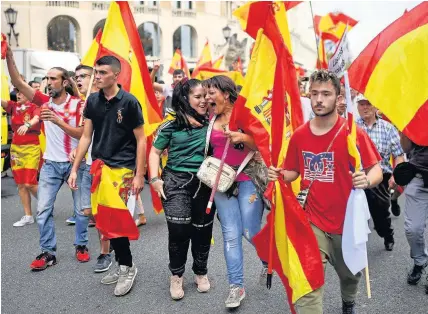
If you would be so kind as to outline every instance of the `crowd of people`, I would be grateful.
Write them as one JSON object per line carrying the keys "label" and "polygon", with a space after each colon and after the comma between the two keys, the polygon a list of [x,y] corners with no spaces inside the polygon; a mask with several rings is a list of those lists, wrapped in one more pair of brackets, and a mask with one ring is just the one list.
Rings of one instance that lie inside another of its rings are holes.
{"label": "crowd of people", "polygon": [[[178,301],[184,297],[183,276],[190,246],[193,259],[192,269],[198,292],[205,293],[210,290],[208,264],[213,228],[217,216],[222,232],[229,288],[225,304],[226,308],[238,308],[245,296],[242,237],[250,242],[261,229],[265,207],[263,197],[248,174],[240,171],[233,185],[225,192],[215,192],[212,211],[206,211],[212,190],[198,178],[197,172],[208,155],[220,159],[227,152],[225,163],[236,169],[250,157],[262,163],[253,137],[243,132],[229,129],[230,118],[240,90],[229,77],[219,75],[204,81],[187,78],[181,69],[174,72],[172,85],[153,81],[160,64],[155,64],[151,74],[157,101],[166,118],[157,131],[147,160],[142,109],[137,99],[122,88],[118,81],[121,65],[115,56],[104,56],[97,60],[94,68],[79,64],[72,78],[64,68],[54,66],[46,75],[46,95],[41,84],[26,83],[17,70],[12,52],[9,47],[6,58],[12,83],[17,90],[17,101],[2,101],[2,106],[11,117],[14,135],[11,150],[13,172],[25,214],[14,226],[21,227],[34,222],[31,206],[31,196],[37,198],[37,222],[40,234],[40,252],[30,266],[32,270],[43,270],[57,263],[57,244],[53,215],[56,196],[64,183],[68,183],[73,198],[75,229],[76,261],[87,262],[91,259],[88,248],[88,226],[95,225],[99,232],[100,253],[94,266],[94,272],[105,272],[111,269],[114,254],[116,265],[101,281],[102,285],[115,285],[114,294],[121,297],[130,291],[137,275],[139,262],[133,259],[129,240],[139,239],[137,226],[146,224],[140,193],[144,187],[146,170],[150,168],[148,181],[161,199],[167,224],[171,298]],[[421,147],[412,142],[381,115],[364,96],[353,93],[352,97],[359,114],[357,118],[357,139],[364,170],[349,173],[344,88],[337,76],[326,70],[318,70],[310,76],[308,95],[302,95],[302,107],[306,122],[292,134],[283,168],[268,168],[268,177],[272,182],[282,176],[287,183],[301,177],[301,190],[307,192],[304,209],[317,240],[323,264],[331,263],[340,280],[343,313],[355,313],[355,300],[362,273],[352,274],[344,262],[341,243],[347,198],[353,188],[365,190],[375,230],[384,241],[386,251],[394,248],[394,231],[391,225],[390,210],[397,216],[401,211],[397,201],[400,189],[395,180],[396,166],[398,175],[406,174],[405,203],[405,231],[414,265],[407,279],[412,286],[419,282],[428,263],[428,255],[424,239],[428,209],[428,147]],[[323,313],[323,287],[300,298],[295,305],[297,313]],[[135,196],[138,209],[138,218],[134,221],[126,207],[131,194]],[[42,122],[46,139],[45,153],[40,157],[39,137]],[[268,270],[266,261],[260,261],[261,268],[260,281],[265,284]],[[166,151],[168,156],[166,166],[161,163]],[[407,170],[410,166],[414,170],[410,178]],[[316,165],[321,164],[325,171],[320,172]],[[90,77],[94,76],[94,84],[90,86]],[[163,171],[160,177],[156,175],[161,167]]]}

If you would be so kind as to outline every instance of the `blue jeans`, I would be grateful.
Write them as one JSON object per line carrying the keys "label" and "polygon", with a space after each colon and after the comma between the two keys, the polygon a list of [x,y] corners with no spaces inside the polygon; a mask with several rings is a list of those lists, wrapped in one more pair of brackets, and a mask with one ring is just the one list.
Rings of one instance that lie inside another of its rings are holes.
{"label": "blue jeans", "polygon": [[260,231],[263,212],[263,202],[252,181],[243,181],[238,183],[239,192],[238,196],[229,198],[223,193],[217,192],[215,195],[215,202],[221,225],[223,235],[224,247],[224,252],[227,268],[229,284],[237,285],[243,288],[243,259],[242,236],[244,236],[250,243],[254,235]]}
{"label": "blue jeans", "polygon": [[[38,188],[38,196],[37,219],[40,235],[40,245],[42,252],[48,252],[52,254],[56,253],[56,239],[53,215],[54,205],[58,192],[61,187],[68,180],[72,166],[69,162],[57,162],[46,160],[41,169]],[[75,236],[75,245],[87,245],[88,239],[88,226],[89,218],[83,215],[81,209],[81,200],[80,189],[72,192],[74,207],[74,212],[76,217]],[[78,172],[77,185],[80,187],[85,164],[82,163]]]}
{"label": "blue jeans", "polygon": [[91,195],[92,175],[90,175],[90,171],[91,165],[89,165],[85,164],[82,176],[82,180],[80,186],[79,185],[81,196],[81,206],[82,210],[87,209],[91,209]]}

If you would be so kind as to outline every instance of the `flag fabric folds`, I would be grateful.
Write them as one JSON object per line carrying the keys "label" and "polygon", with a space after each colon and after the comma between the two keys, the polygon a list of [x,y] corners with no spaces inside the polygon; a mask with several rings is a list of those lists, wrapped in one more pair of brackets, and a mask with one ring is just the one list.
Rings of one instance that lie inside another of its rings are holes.
{"label": "flag fabric folds", "polygon": [[213,62],[212,67],[215,69],[220,69],[222,65],[224,57],[224,55],[222,55]]}
{"label": "flag fabric folds", "polygon": [[211,68],[212,66],[212,61],[211,52],[208,40],[207,40],[202,51],[198,61],[194,69],[192,74],[192,78],[196,78],[197,74],[198,76],[199,68],[203,67],[207,67]]}
{"label": "flag fabric folds", "polygon": [[212,68],[204,67],[198,68],[198,72],[193,78],[201,80],[205,80],[214,76],[220,75],[224,75],[229,77],[234,81],[236,85],[240,85],[242,86],[244,84],[245,80],[241,72],[237,71],[228,71],[220,70]]}
{"label": "flag fabric folds", "polygon": [[127,206],[128,200],[132,185],[134,175],[132,170],[124,168],[110,168],[100,160],[95,160],[92,165],[90,172],[93,176],[93,181],[91,189],[91,196],[92,212],[96,221],[96,227],[104,237],[108,239],[122,237],[127,237],[131,240],[137,240],[139,237],[139,231]]}
{"label": "flag fabric folds", "polygon": [[[93,66],[96,60],[103,56],[112,55],[118,58],[121,63],[121,72],[119,76],[118,81],[122,88],[135,96],[138,100],[142,108],[144,123],[144,129],[148,144],[150,146],[153,134],[163,120],[161,109],[158,105],[155,96],[147,65],[143,48],[133,16],[128,3],[124,1],[115,1],[110,4],[109,10],[105,25],[102,34],[98,40],[94,40],[93,45],[84,59],[90,64],[87,65]],[[156,193],[151,189],[154,209],[157,214],[162,211],[161,203]],[[98,53],[94,52],[98,45]]]}
{"label": "flag fabric folds", "polygon": [[[295,68],[291,53],[291,42],[287,23],[285,2],[249,2],[235,11],[243,29],[256,40],[247,72],[246,81],[234,107],[230,123],[230,129],[242,128],[244,132],[253,136],[256,144],[267,166],[281,167],[285,157],[290,137],[293,131],[303,123],[303,118]],[[280,277],[287,291],[290,307],[294,313],[293,305],[298,299],[323,285],[324,281],[324,273],[316,238],[305,215],[290,188],[281,178],[278,182],[270,183],[265,194],[273,205],[266,226],[253,239],[257,252],[262,259],[269,262],[269,274],[273,268]],[[304,232],[305,237],[298,236]]]}
{"label": "flag fabric folds", "polygon": [[40,146],[34,144],[22,145],[18,145],[12,144],[10,148],[11,160],[11,167],[14,179],[17,184],[24,184],[37,185],[37,177],[41,155],[40,152]]}
{"label": "flag fabric folds", "polygon": [[176,49],[176,50],[172,59],[170,67],[168,73],[172,75],[174,71],[175,70],[179,69],[183,70],[186,76],[186,77],[190,78],[190,74],[189,69],[185,60],[182,54],[180,49]]}
{"label": "flag fabric folds", "polygon": [[90,47],[81,61],[81,64],[86,65],[92,67],[94,67],[95,62],[96,62],[99,51],[101,38],[102,38],[102,29],[100,29],[97,33],[95,38],[93,40]]}
{"label": "flag fabric folds", "polygon": [[374,106],[385,114],[391,122],[411,140],[418,145],[428,146],[428,129],[425,124],[428,118],[428,2],[423,2],[410,11],[403,15],[378,34],[360,54],[348,69],[351,86],[365,96]]}

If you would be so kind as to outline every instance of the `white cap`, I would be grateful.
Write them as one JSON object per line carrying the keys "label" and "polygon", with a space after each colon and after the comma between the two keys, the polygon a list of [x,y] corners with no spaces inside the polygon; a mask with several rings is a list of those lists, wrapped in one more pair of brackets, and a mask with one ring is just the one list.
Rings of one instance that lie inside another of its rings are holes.
{"label": "white cap", "polygon": [[365,101],[363,100],[370,102],[363,94],[358,94],[356,98],[357,103],[358,102],[361,101]]}

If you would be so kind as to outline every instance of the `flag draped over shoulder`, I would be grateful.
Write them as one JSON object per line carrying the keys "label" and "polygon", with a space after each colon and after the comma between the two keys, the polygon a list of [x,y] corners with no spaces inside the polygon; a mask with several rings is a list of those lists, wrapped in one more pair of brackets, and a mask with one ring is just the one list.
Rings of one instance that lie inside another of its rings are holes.
{"label": "flag draped over shoulder", "polygon": [[208,40],[207,40],[202,51],[198,61],[192,74],[192,78],[195,78],[197,75],[199,71],[199,68],[204,67],[212,68],[212,61],[211,52]]}
{"label": "flag draped over shoulder", "polygon": [[348,69],[351,86],[362,94],[378,109],[401,131],[415,143],[424,146],[428,146],[428,129],[426,125],[428,118],[428,2],[423,2],[403,15],[377,35],[360,54]]}
{"label": "flag draped over shoulder", "polygon": [[[90,66],[94,66],[95,61],[103,56],[110,55],[117,57],[121,63],[121,72],[119,75],[118,81],[122,88],[135,96],[141,105],[144,119],[144,129],[148,144],[147,156],[153,139],[153,134],[162,121],[162,114],[161,109],[158,105],[155,96],[147,65],[143,48],[133,16],[129,6],[128,2],[116,1],[111,3],[105,25],[102,34],[99,39],[95,39],[90,49],[84,59]],[[151,189],[151,193],[155,212],[158,213],[162,211],[162,206],[159,198],[155,192]],[[96,47],[98,47],[98,52],[95,54]]]}
{"label": "flag draped over shoulder", "polygon": [[186,77],[190,78],[190,73],[186,62],[182,54],[180,49],[176,49],[176,50],[172,59],[170,67],[168,73],[172,75],[174,71],[175,70],[179,69],[183,70],[186,76]]}
{"label": "flag draped over shoulder", "polygon": [[193,78],[201,80],[205,80],[214,76],[220,75],[224,75],[229,77],[234,81],[236,85],[243,85],[245,80],[241,72],[237,71],[227,71],[211,68],[206,67],[202,67],[200,68],[199,68],[197,73]]}
{"label": "flag draped over shoulder", "polygon": [[[291,54],[291,44],[287,21],[285,3],[268,1],[247,3],[233,13],[240,21],[242,28],[251,36],[256,39],[243,88],[234,107],[230,123],[230,129],[242,128],[245,133],[252,135],[267,166],[280,167],[284,160],[292,131],[303,123],[303,119],[295,67]],[[291,310],[294,312],[293,304],[301,297],[322,286],[324,282],[323,268],[316,239],[308,220],[290,188],[281,179],[275,183],[270,183],[265,195],[273,203],[266,226],[253,239],[257,252],[262,259],[269,262],[269,274],[273,268],[277,272],[286,288]],[[302,232],[306,237],[301,237]]]}

